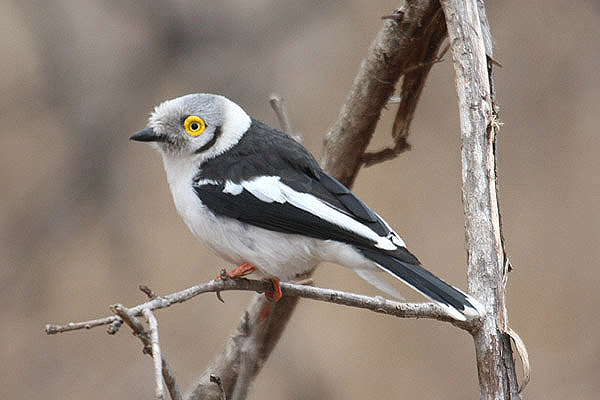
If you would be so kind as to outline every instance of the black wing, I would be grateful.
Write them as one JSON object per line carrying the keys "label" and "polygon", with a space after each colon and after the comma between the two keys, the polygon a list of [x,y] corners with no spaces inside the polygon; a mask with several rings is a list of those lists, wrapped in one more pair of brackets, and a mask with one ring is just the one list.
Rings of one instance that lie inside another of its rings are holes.
{"label": "black wing", "polygon": [[[378,238],[392,241],[392,237],[399,238],[384,221],[342,184],[322,170],[312,155],[302,146],[290,137],[261,122],[254,120],[249,130],[236,145],[225,154],[206,162],[196,177],[196,182],[210,182],[214,184],[196,184],[194,188],[200,200],[216,214],[236,219],[248,224],[279,232],[300,234],[319,239],[334,240],[351,244],[360,248],[376,248]],[[299,193],[311,196],[330,208],[327,215],[317,215],[306,207],[288,202],[264,201],[244,188],[236,195],[225,190],[226,181],[240,186],[259,177],[277,176],[282,184]],[[405,262],[418,263],[417,259],[401,245],[386,249]],[[362,226],[357,229],[340,224],[338,218],[340,213]],[[373,235],[364,235],[364,228],[371,230]]]}
{"label": "black wing", "polygon": [[284,233],[299,234],[325,240],[331,239],[356,245],[362,247],[373,247],[377,241],[358,235],[349,229],[345,229],[328,220],[319,217],[310,212],[286,202],[281,203],[273,201],[269,202],[263,201],[244,188],[238,195],[225,192],[225,184],[205,184],[194,187],[195,192],[205,206],[212,210],[215,214],[235,219],[248,224],[270,230]]}

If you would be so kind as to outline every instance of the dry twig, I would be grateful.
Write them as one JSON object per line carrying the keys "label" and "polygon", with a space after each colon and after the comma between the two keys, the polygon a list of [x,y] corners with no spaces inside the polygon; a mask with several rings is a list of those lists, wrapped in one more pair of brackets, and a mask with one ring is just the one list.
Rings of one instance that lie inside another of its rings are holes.
{"label": "dry twig", "polygon": [[[110,307],[116,315],[88,321],[78,322],[61,325],[46,325],[46,334],[53,334],[82,329],[88,329],[94,326],[109,325],[119,318],[129,325],[136,335],[144,337],[143,341],[145,345],[150,345],[148,333],[136,317],[143,316],[144,310],[156,310],[187,301],[201,294],[229,290],[255,291],[261,293],[272,288],[270,281],[241,278],[241,279],[212,280],[165,296],[160,296],[131,308],[127,308],[119,304]],[[470,331],[477,327],[477,320],[463,322],[457,321],[441,307],[433,303],[413,303],[399,302],[385,299],[379,296],[373,297],[336,290],[284,282],[280,282],[282,292],[285,297],[299,297],[364,309],[401,318],[424,318],[450,322],[464,330]]]}
{"label": "dry twig", "polygon": [[[155,318],[152,323],[148,321],[151,328],[151,332],[148,332],[137,316],[143,315],[143,311],[137,315],[134,311],[120,304],[115,304],[110,307],[118,321],[125,322],[132,330],[134,334],[142,341],[143,346],[143,353],[151,355],[154,359],[155,371],[159,371],[156,365],[158,359],[160,364],[160,372],[169,391],[172,400],[184,400],[179,388],[174,374],[170,366],[164,357],[160,353],[158,349],[158,355],[156,355],[153,343],[152,333],[152,327],[153,325],[156,333],[156,346],[158,346],[157,325]],[[59,330],[55,332],[48,332],[48,324],[45,331],[49,334],[68,331],[73,329]],[[158,391],[160,375],[155,377],[157,392],[157,398],[159,393]],[[73,325],[67,324],[66,326],[74,327]],[[107,317],[102,320],[107,320],[111,317]],[[115,321],[109,322],[112,326]],[[149,309],[144,310],[151,313]],[[160,387],[163,387],[161,382]]]}
{"label": "dry twig", "polygon": [[269,102],[275,113],[278,119],[279,124],[282,131],[292,136],[293,132],[290,119],[283,99],[280,95],[274,93],[270,97]]}
{"label": "dry twig", "polygon": [[150,338],[151,352],[153,360],[155,375],[155,397],[158,399],[164,399],[164,389],[162,377],[163,374],[162,369],[162,358],[158,333],[158,323],[152,311],[143,308],[142,313],[148,324],[149,328],[148,334]]}

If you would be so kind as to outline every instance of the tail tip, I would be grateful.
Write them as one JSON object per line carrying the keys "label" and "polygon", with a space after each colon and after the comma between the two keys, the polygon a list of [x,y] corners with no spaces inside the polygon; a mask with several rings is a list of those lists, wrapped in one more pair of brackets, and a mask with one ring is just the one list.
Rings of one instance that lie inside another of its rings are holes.
{"label": "tail tip", "polygon": [[486,314],[485,306],[476,299],[471,296],[466,295],[466,299],[462,305],[463,306],[460,310],[456,308],[446,304],[441,304],[449,313],[452,317],[460,321],[472,320],[480,317]]}

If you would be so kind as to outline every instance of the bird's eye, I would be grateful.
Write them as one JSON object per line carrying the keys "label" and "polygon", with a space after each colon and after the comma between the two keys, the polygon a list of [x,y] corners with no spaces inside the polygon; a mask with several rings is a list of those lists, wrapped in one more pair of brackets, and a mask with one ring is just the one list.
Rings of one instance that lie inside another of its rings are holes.
{"label": "bird's eye", "polygon": [[184,121],[184,127],[186,131],[189,135],[194,137],[198,136],[204,132],[206,125],[203,119],[194,115],[192,115],[187,117]]}

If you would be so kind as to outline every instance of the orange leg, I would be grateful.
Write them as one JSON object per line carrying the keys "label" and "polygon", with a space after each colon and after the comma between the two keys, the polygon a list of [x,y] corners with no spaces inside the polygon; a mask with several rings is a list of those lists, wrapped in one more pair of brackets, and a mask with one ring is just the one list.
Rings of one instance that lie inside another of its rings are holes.
{"label": "orange leg", "polygon": [[265,292],[265,296],[268,300],[272,302],[276,302],[280,300],[282,297],[282,293],[279,279],[275,278],[270,279],[273,285],[273,291],[267,291]]}

